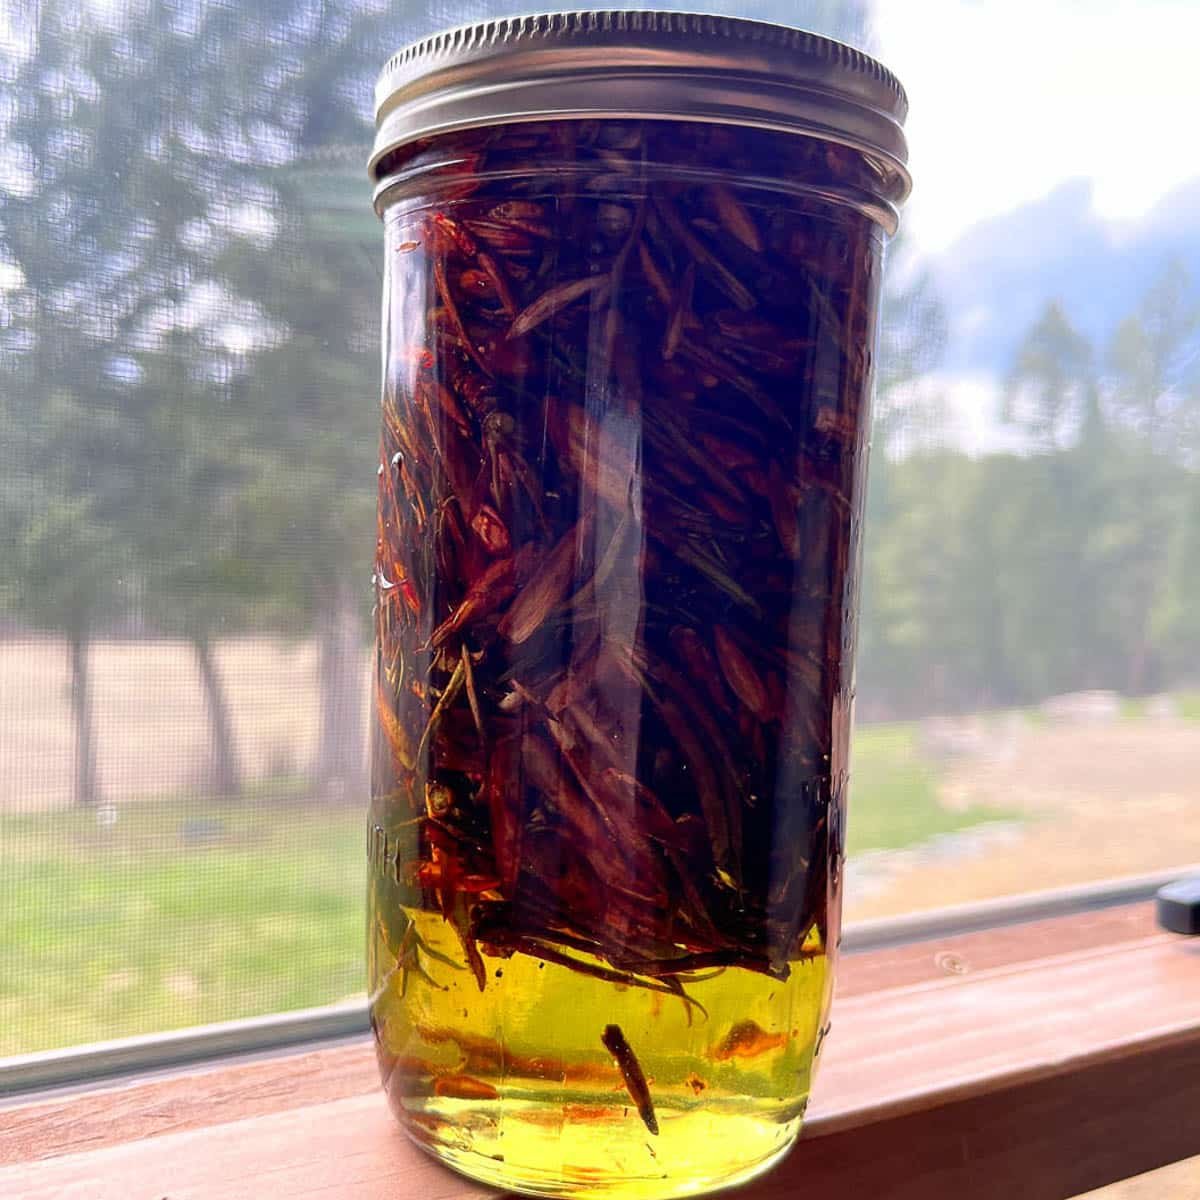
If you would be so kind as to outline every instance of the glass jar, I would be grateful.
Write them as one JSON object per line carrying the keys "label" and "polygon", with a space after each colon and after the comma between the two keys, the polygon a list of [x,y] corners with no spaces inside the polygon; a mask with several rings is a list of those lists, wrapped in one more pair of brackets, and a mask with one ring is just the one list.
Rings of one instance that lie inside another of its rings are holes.
{"label": "glass jar", "polygon": [[407,1133],[442,1159],[481,1181],[540,1194],[681,1195],[741,1181],[778,1159],[797,1137],[828,1016],[839,919],[862,511],[882,248],[905,190],[902,90],[873,60],[827,40],[750,22],[627,12],[521,19],[442,36],[397,55],[380,84],[380,133],[373,168],[386,235],[383,416],[380,454],[369,938],[372,1023],[387,1093]]}

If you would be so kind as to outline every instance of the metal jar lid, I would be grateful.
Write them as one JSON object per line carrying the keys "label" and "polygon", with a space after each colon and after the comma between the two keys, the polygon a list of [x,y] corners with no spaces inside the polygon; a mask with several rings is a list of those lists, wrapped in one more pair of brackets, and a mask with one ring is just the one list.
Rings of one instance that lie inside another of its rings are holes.
{"label": "metal jar lid", "polygon": [[882,198],[898,205],[908,194],[907,149],[903,128],[908,100],[897,78],[873,58],[832,39],[760,21],[662,11],[580,11],[492,20],[462,26],[409,45],[395,54],[385,67],[376,88],[376,138],[368,169],[376,179],[386,156],[407,143],[450,131],[489,125],[562,118],[642,118],[715,122],[821,137],[863,150],[880,161]]}

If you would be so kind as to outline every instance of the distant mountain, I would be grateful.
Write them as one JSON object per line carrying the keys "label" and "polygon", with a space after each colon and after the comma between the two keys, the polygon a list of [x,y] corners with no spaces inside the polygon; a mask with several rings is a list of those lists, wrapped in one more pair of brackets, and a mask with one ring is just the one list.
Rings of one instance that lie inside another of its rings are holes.
{"label": "distant mountain", "polygon": [[1066,182],[1039,200],[973,226],[947,250],[928,260],[929,271],[947,312],[950,333],[944,366],[949,371],[1007,372],[1021,338],[1049,300],[1060,300],[1073,323],[1101,349],[1119,321],[1134,309],[1144,291],[1172,257],[1180,258],[1193,273],[1200,296],[1200,177],[1177,188],[1134,225],[1115,225],[1097,216],[1092,203],[1092,183],[1086,179]]}

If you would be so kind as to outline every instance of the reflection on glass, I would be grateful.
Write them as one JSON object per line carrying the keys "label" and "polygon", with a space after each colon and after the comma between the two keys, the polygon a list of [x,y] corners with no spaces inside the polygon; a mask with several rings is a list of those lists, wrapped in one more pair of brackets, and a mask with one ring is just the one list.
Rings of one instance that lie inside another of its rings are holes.
{"label": "reflection on glass", "polygon": [[[379,227],[369,207],[370,86],[380,63],[405,39],[488,10],[484,2],[417,11],[362,0],[297,5],[15,2],[0,17],[0,829],[0,1054],[339,1000],[360,986],[364,787],[353,766],[365,739],[378,382]],[[1152,0],[1091,6],[938,0],[924,22],[901,0],[804,6],[747,2],[713,7],[862,40],[906,79],[917,191],[906,210],[906,241],[890,248],[866,532],[847,915],[878,915],[1200,861],[1200,493],[1196,370],[1200,155],[1162,116],[1188,109],[1200,8]],[[1007,75],[1018,48],[1029,68],[1016,92]],[[1063,43],[1087,48],[1067,63],[1053,56]]]}
{"label": "reflection on glass", "polygon": [[829,1005],[839,924],[862,506],[882,230],[841,195],[864,195],[875,168],[864,155],[807,138],[703,124],[601,120],[503,126],[441,137],[384,167],[387,276],[376,586],[378,651],[372,769],[370,960],[372,1019],[391,1103],[411,1134],[478,1179],[559,1196],[604,1186],[643,1196],[691,1193],[739,1181],[774,1161],[796,1138]]}

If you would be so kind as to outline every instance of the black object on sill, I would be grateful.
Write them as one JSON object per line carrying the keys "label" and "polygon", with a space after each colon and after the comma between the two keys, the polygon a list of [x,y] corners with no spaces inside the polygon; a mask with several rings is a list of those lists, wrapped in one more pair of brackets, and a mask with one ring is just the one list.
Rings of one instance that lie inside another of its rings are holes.
{"label": "black object on sill", "polygon": [[1188,935],[1200,935],[1200,875],[1163,886],[1157,893],[1157,919],[1160,926],[1172,932]]}

